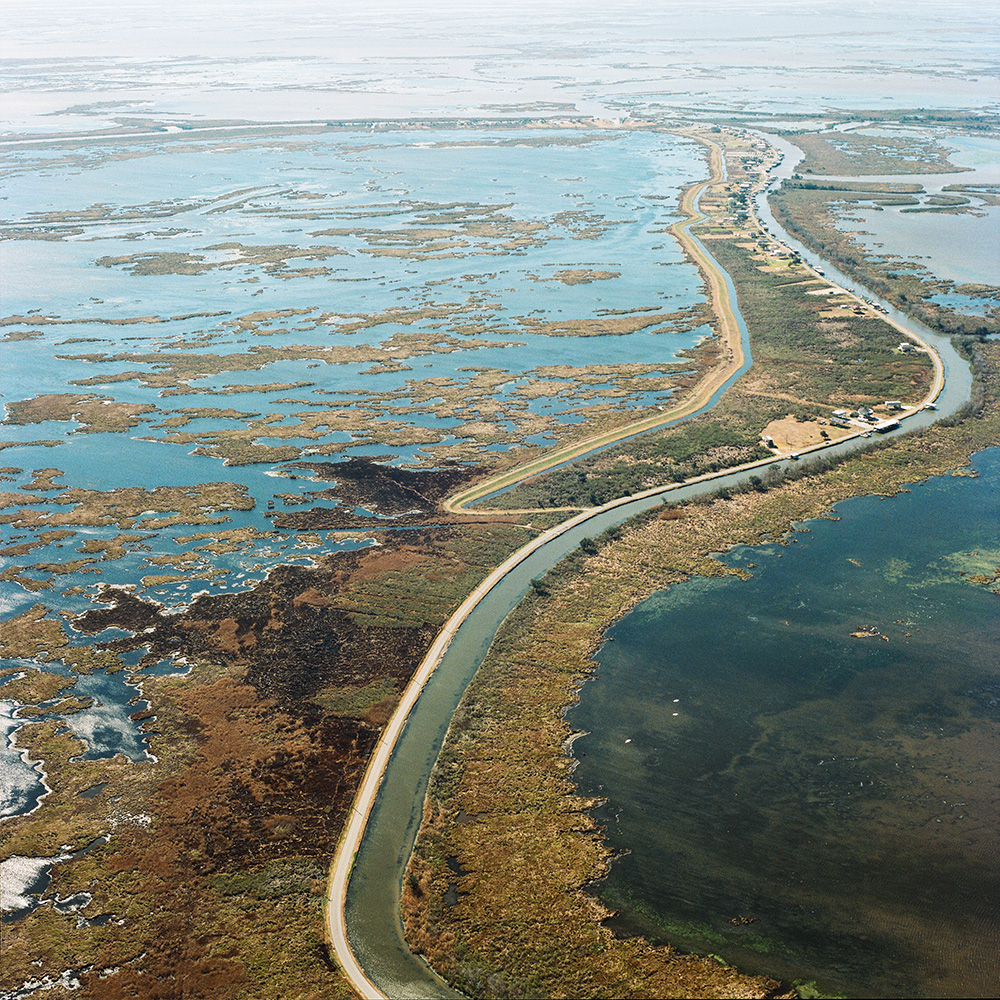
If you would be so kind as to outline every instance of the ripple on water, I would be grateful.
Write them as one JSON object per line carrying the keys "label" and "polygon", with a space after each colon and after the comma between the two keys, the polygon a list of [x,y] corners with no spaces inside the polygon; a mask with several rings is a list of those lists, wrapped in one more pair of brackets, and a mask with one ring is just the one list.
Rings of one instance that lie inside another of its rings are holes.
{"label": "ripple on water", "polygon": [[752,579],[699,580],[659,593],[613,628],[599,655],[600,668],[568,716],[572,727],[591,732],[573,745],[581,791],[609,798],[600,813],[612,849],[623,852],[599,892],[609,905],[623,909],[618,926],[719,955],[749,970],[819,982],[821,989],[847,995],[989,995],[1000,974],[994,931],[1000,919],[997,740],[1000,736],[1000,643],[997,595],[984,584],[983,564],[997,565],[996,526],[1000,521],[1000,448],[976,455],[977,478],[941,476],[893,498],[867,497],[838,504],[839,521],[817,520],[781,553],[741,549],[726,557],[733,563],[752,555]]}

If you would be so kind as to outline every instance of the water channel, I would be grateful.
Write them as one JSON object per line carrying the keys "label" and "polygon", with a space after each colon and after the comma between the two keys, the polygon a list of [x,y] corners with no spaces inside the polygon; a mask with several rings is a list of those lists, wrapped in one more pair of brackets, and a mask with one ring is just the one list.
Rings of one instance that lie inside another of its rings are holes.
{"label": "water channel", "polygon": [[[494,588],[463,623],[412,712],[387,769],[353,869],[346,902],[346,920],[351,948],[370,979],[388,997],[460,997],[438,978],[420,958],[411,954],[405,942],[399,909],[402,880],[422,816],[428,781],[452,716],[502,622],[527,591],[532,579],[542,575],[578,546],[584,536],[593,536],[663,502],[659,493],[607,510],[556,538],[520,564]],[[930,343],[943,359],[946,381],[935,413],[924,411],[907,419],[898,434],[927,425],[958,410],[969,398],[972,380],[968,365],[945,338],[882,303],[889,315]],[[747,481],[752,471],[721,476],[712,480],[670,490],[671,500],[688,499]],[[803,249],[774,222],[765,204],[757,209],[772,231],[811,262],[818,259]],[[876,297],[822,262],[831,279],[877,302]],[[824,454],[843,454],[868,445],[864,439],[850,439],[824,450]],[[746,339],[746,326],[739,313],[735,291],[726,275],[740,327]],[[705,408],[717,403],[718,394]]]}

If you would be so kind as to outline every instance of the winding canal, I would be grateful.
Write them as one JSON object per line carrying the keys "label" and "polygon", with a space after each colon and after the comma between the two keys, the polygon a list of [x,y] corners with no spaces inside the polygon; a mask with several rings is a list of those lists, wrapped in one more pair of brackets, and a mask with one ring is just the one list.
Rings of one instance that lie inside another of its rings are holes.
{"label": "winding canal", "polygon": [[[333,864],[328,901],[327,925],[334,953],[357,990],[365,997],[445,998],[462,996],[446,985],[405,943],[399,907],[403,875],[420,825],[428,782],[454,711],[504,619],[529,589],[530,581],[548,571],[579,545],[584,536],[593,536],[663,502],[665,493],[673,500],[685,500],[746,481],[764,465],[787,466],[789,460],[773,459],[741,470],[650,491],[584,512],[544,534],[510,558],[482,584],[447,623],[413,679],[370,764]],[[890,319],[931,346],[942,360],[945,382],[937,398],[937,413],[922,411],[907,417],[899,433],[922,427],[954,413],[969,399],[972,379],[968,366],[947,339],[882,302]],[[875,302],[877,298],[804,248],[776,224],[762,194],[756,210],[773,235],[825,270],[827,278]],[[746,364],[750,363],[746,326],[739,311],[731,279],[699,242],[700,248],[727,286],[743,340]],[[869,442],[857,436],[822,448],[823,455],[843,454],[865,447]],[[766,137],[786,155],[778,176],[789,176],[794,166],[782,142]],[[709,410],[744,367],[727,381],[698,412]]]}

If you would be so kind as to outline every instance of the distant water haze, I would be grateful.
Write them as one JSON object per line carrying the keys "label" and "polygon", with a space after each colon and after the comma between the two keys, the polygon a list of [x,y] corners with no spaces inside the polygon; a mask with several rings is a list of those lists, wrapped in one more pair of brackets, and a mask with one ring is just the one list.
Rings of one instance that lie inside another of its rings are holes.
{"label": "distant water haze", "polygon": [[108,128],[122,116],[176,115],[179,120],[217,119],[270,120],[521,113],[626,115],[630,110],[741,107],[748,109],[821,111],[828,108],[981,107],[997,103],[1000,91],[993,68],[1000,45],[1000,13],[977,4],[931,2],[862,4],[779,2],[616,4],[611,16],[605,4],[560,1],[544,5],[493,0],[482,4],[390,2],[286,3],[241,2],[119,3],[47,0],[29,5],[2,0],[5,133]]}

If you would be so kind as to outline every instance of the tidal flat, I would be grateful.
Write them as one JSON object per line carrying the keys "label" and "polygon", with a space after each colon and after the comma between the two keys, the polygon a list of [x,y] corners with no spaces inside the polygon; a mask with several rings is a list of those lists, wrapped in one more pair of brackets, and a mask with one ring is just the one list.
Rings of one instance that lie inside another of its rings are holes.
{"label": "tidal flat", "polygon": [[[219,479],[220,460],[243,500],[217,516],[225,529],[255,530],[263,560],[247,552],[200,581],[214,592],[262,579],[255,565],[322,551],[271,525],[308,485],[304,476],[273,475],[285,461],[314,457],[363,458],[430,468],[455,458],[484,469],[544,449],[598,420],[605,425],[668,400],[692,366],[687,352],[713,333],[697,270],[656,232],[673,220],[678,193],[703,168],[696,143],[663,133],[508,128],[504,133],[436,128],[372,133],[314,129],[187,141],[175,137],[121,138],[14,149],[5,166],[8,192],[3,233],[20,266],[4,292],[5,363],[14,391],[5,399],[4,444],[13,461],[4,515],[35,553],[32,566],[71,562],[69,546],[111,541],[109,520],[63,515],[69,497],[28,490],[36,469],[58,464],[68,487],[89,490],[102,509],[124,488],[200,490]],[[151,496],[147,507],[128,515],[149,548],[110,546],[118,565],[63,581],[92,595],[97,582],[137,581],[165,602],[186,598],[185,582],[152,571],[152,560],[191,559],[183,538],[186,501]],[[10,576],[27,592],[51,579],[23,566]],[[52,520],[75,524],[87,537],[53,537]]]}

